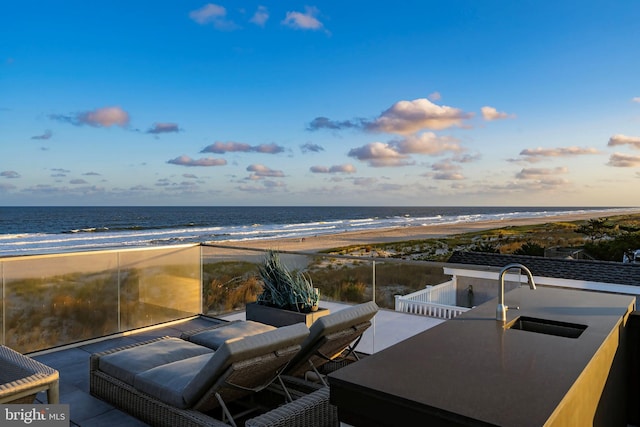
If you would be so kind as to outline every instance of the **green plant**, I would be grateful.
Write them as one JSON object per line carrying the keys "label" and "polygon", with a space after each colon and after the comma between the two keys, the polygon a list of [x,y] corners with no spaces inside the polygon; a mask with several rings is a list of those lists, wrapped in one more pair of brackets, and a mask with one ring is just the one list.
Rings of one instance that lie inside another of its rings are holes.
{"label": "green plant", "polygon": [[264,305],[285,309],[303,312],[310,312],[312,308],[318,304],[319,295],[314,288],[311,279],[300,272],[292,273],[281,260],[279,254],[274,251],[268,251],[266,255],[263,263],[259,268],[259,276],[263,283],[263,289],[262,293],[258,295],[257,302]]}

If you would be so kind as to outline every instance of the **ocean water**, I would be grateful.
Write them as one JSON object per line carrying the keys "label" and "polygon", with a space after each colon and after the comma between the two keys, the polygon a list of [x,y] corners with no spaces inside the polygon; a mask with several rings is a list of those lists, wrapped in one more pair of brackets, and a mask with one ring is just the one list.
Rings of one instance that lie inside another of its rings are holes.
{"label": "ocean water", "polygon": [[322,234],[393,227],[407,227],[438,224],[469,223],[480,221],[517,218],[550,217],[570,213],[612,213],[627,211],[623,208],[543,207],[0,207],[0,256],[6,256],[92,250],[119,247],[131,247],[199,242],[247,241],[257,239],[297,238]]}

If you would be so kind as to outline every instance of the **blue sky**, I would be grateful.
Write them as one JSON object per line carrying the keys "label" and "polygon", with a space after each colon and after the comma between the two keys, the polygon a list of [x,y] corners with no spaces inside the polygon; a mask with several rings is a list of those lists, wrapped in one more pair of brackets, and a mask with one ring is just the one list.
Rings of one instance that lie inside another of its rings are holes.
{"label": "blue sky", "polygon": [[639,205],[640,157],[640,1],[404,1],[387,4],[360,1],[278,2],[231,0],[212,3],[193,1],[9,2],[0,15],[0,205],[489,205],[630,206]]}

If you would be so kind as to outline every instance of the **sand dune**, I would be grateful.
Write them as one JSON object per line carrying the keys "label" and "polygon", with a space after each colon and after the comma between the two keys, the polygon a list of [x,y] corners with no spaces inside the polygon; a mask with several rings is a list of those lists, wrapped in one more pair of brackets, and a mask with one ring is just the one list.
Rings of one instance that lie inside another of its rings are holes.
{"label": "sand dune", "polygon": [[[524,218],[440,225],[417,226],[367,231],[368,230],[319,235],[302,239],[298,238],[294,239],[258,240],[235,242],[224,242],[223,245],[238,247],[279,250],[284,251],[316,252],[322,250],[346,246],[376,243],[397,242],[409,240],[416,240],[441,237],[475,231],[479,231],[512,226],[532,225],[553,222],[574,221],[609,216],[610,212],[604,212],[600,215],[596,212],[592,211],[584,214],[572,214],[541,218]],[[631,208],[625,213],[630,214],[640,213],[640,209]]]}

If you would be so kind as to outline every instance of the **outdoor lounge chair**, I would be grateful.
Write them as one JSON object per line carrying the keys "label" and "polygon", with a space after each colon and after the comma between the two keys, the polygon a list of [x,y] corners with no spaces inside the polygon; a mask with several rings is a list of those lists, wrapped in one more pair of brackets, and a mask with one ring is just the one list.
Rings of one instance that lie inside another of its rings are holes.
{"label": "outdoor lounge chair", "polygon": [[59,372],[27,356],[21,354],[8,347],[0,345],[0,404],[30,404],[34,402],[37,393],[41,391],[46,391],[48,404],[59,404]]}
{"label": "outdoor lounge chair", "polygon": [[318,379],[326,386],[326,382],[318,369],[329,362],[338,361],[348,363],[351,357],[357,360],[355,349],[367,328],[371,327],[371,320],[379,310],[377,304],[371,301],[340,310],[316,320],[311,326],[309,335],[302,344],[301,350],[291,361],[284,370],[283,375],[298,377],[305,377],[310,370],[315,373]]}
{"label": "outdoor lounge chair", "polygon": [[[299,351],[301,342],[308,336],[309,330],[304,324],[297,324],[250,336],[228,340],[215,350],[177,338],[166,337],[92,355],[90,362],[90,390],[92,394],[109,402],[149,424],[161,426],[223,426],[226,419],[232,425],[236,425],[227,404],[268,387],[286,364]],[[221,421],[206,413],[218,408],[222,411]]]}

